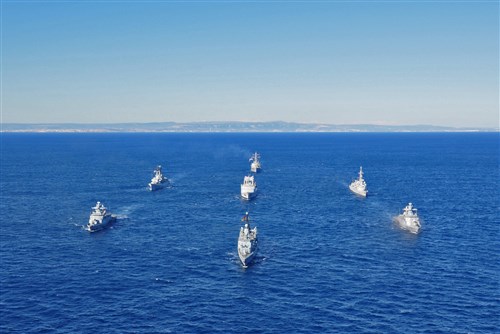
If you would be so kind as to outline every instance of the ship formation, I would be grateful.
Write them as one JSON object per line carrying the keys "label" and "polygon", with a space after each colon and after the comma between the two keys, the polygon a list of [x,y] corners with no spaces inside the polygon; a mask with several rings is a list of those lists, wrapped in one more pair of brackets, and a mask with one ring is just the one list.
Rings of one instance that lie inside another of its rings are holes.
{"label": "ship formation", "polygon": [[[237,245],[237,251],[239,260],[243,268],[247,268],[251,265],[255,258],[258,250],[258,235],[256,226],[251,227],[248,210],[241,220],[243,224],[240,228]],[[253,200],[257,195],[257,189],[256,174],[262,170],[259,153],[256,152],[249,158],[251,174],[244,176],[243,182],[240,186],[240,192],[241,198],[247,202]],[[116,216],[109,213],[107,209],[99,200],[92,209],[88,222],[84,228],[90,232],[94,232],[102,230],[108,227],[116,220]],[[418,234],[421,229],[421,224],[416,210],[411,202],[403,209],[403,212],[393,218],[398,227],[413,234]],[[366,197],[368,193],[367,186],[362,167],[360,167],[357,179],[353,180],[349,185],[349,189],[358,196]],[[153,172],[153,177],[148,185],[149,191],[155,191],[163,188],[170,181],[163,175],[161,166],[157,166]]]}
{"label": "ship formation", "polygon": [[[241,220],[245,223],[240,229],[237,246],[238,256],[243,267],[243,268],[247,268],[251,263],[257,252],[258,239],[257,238],[257,227],[250,228],[249,214],[247,211],[245,215]],[[242,198],[247,201],[254,199],[257,195],[257,185],[255,175],[244,176],[243,182],[240,186],[240,194]],[[261,171],[260,154],[256,152],[250,157],[249,162],[251,162],[250,171],[255,174]]]}

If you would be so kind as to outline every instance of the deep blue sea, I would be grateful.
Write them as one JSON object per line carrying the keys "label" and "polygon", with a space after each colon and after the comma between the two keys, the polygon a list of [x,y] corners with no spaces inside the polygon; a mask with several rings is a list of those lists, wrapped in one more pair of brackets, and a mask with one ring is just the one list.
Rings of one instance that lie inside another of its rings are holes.
{"label": "deep blue sea", "polygon": [[[0,311],[0,333],[499,333],[500,329],[500,193],[499,133],[285,134],[1,134]],[[259,255],[252,266],[243,270],[237,256],[237,240],[243,214],[248,210],[259,231]],[[256,150],[262,155],[263,172],[256,176],[260,194],[249,204],[239,198],[240,184],[249,170],[248,158]],[[110,229],[92,234],[81,228],[87,223],[91,208],[99,199],[119,218]],[[391,221],[409,201],[416,205],[422,221],[422,232],[417,236],[401,230]],[[156,192],[146,190],[154,167],[160,163],[173,186]],[[362,164],[370,195],[365,199],[354,196],[347,188]]]}

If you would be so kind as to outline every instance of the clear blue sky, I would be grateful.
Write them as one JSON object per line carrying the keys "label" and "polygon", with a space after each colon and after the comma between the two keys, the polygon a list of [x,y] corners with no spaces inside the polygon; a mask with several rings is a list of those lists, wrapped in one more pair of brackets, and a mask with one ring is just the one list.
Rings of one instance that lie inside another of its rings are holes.
{"label": "clear blue sky", "polygon": [[50,1],[24,2],[3,0],[2,5],[2,118],[4,123],[123,122],[192,121],[271,121],[278,120],[300,122],[397,124],[425,124],[459,126],[499,126],[499,1],[387,1],[263,2],[75,1]]}

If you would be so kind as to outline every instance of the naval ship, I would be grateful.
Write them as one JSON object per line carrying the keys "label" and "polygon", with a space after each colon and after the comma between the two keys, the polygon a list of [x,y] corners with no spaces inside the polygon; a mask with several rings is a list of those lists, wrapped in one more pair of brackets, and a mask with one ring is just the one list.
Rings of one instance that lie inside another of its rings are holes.
{"label": "naval ship", "polygon": [[103,229],[107,227],[116,220],[116,217],[107,212],[106,207],[102,203],[98,201],[95,207],[92,207],[92,211],[86,229],[90,232],[95,232]]}
{"label": "naval ship", "polygon": [[255,152],[249,160],[249,161],[253,162],[251,164],[251,172],[256,173],[260,171],[261,171],[260,155],[256,152]]}
{"label": "naval ship", "polygon": [[242,219],[244,222],[244,226],[240,228],[240,232],[238,240],[238,255],[243,267],[247,268],[255,256],[258,248],[257,227],[250,228],[249,217],[248,211]]}
{"label": "naval ship", "polygon": [[365,197],[367,196],[368,191],[366,188],[366,183],[364,179],[363,178],[363,174],[362,167],[360,167],[359,175],[358,179],[354,180],[349,186],[350,190],[356,194]]}
{"label": "naval ship", "polygon": [[251,176],[245,176],[244,179],[243,183],[241,185],[241,195],[244,199],[249,200],[253,199],[257,194],[257,185],[253,175]]}
{"label": "naval ship", "polygon": [[152,191],[158,190],[164,187],[165,183],[169,180],[163,176],[162,172],[162,168],[160,165],[156,167],[154,171],[154,175],[149,184],[149,190]]}
{"label": "naval ship", "polygon": [[401,228],[410,232],[414,234],[418,234],[421,228],[421,225],[417,213],[417,209],[413,207],[412,203],[410,203],[403,209],[403,213],[395,217],[394,220]]}

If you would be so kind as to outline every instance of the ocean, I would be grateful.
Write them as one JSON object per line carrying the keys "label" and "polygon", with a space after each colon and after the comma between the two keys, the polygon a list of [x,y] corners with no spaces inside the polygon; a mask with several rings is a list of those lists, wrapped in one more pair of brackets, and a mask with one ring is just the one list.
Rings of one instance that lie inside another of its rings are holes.
{"label": "ocean", "polygon": [[[500,333],[500,186],[498,133],[457,133],[203,134],[129,134],[1,134],[0,333],[448,333]],[[237,240],[242,217],[247,210],[259,233],[259,253],[252,266],[243,270],[237,255]],[[249,156],[256,151],[261,154],[263,171],[256,176],[260,195],[248,203],[239,197],[240,184],[249,171]],[[119,218],[111,228],[94,234],[83,230],[95,201],[101,201]],[[391,220],[411,201],[418,210],[422,223],[422,232],[416,236],[398,228]],[[156,192],[146,190],[155,166],[161,164],[172,186]],[[357,197],[347,189],[362,165],[369,192],[367,198]]]}

